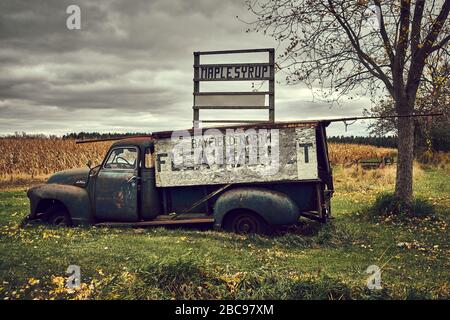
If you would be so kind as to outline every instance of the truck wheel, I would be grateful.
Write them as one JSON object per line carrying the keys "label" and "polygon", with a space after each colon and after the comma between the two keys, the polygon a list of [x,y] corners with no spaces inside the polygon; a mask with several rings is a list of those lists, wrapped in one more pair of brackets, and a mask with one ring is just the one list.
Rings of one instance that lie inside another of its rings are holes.
{"label": "truck wheel", "polygon": [[50,224],[52,225],[63,226],[67,226],[71,225],[71,223],[69,215],[67,209],[65,208],[61,205],[54,205],[47,209],[45,213],[45,221]]}
{"label": "truck wheel", "polygon": [[258,215],[251,212],[238,212],[229,217],[225,222],[225,228],[226,230],[234,232],[238,234],[269,234],[269,227],[267,223],[260,217]]}

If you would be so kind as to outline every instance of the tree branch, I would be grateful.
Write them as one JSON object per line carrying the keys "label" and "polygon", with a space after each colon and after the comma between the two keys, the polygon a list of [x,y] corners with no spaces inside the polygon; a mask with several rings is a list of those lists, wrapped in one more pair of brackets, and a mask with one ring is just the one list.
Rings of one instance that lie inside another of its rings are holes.
{"label": "tree branch", "polygon": [[450,10],[450,0],[445,0],[445,2],[443,5],[439,14],[435,20],[430,31],[425,39],[424,44],[423,50],[428,54],[432,51],[430,51],[434,44],[449,14]]}
{"label": "tree branch", "polygon": [[393,93],[393,87],[385,73],[381,69],[361,48],[359,44],[357,39],[354,38],[354,33],[350,26],[341,18],[334,8],[334,6],[331,0],[328,0],[329,7],[327,8],[330,12],[344,29],[353,47],[356,51],[359,58],[361,62],[374,76],[378,78],[385,83],[386,87],[391,94]]}
{"label": "tree branch", "polygon": [[406,53],[408,45],[409,34],[410,14],[411,5],[410,4],[410,0],[401,0],[400,19],[400,27],[399,32],[398,41],[396,45],[396,52],[395,59],[393,67],[393,72],[394,82],[396,82],[402,86],[403,80],[402,76]]}
{"label": "tree branch", "polygon": [[444,47],[450,40],[450,35],[448,35],[448,36],[441,40],[438,44],[433,46],[433,47],[430,48],[430,53],[434,52],[435,51]]}
{"label": "tree branch", "polygon": [[[426,38],[423,47],[417,50],[416,56],[414,58],[411,63],[410,69],[408,73],[407,87],[407,91],[411,97],[416,93],[420,83],[420,77],[423,71],[427,57],[429,56],[433,47],[434,43],[439,35],[444,24],[449,14],[450,10],[450,0],[445,0],[445,1]],[[442,40],[444,43],[449,40],[445,38]]]}
{"label": "tree branch", "polygon": [[384,45],[386,51],[390,60],[391,64],[393,64],[394,60],[394,55],[392,47],[389,38],[387,34],[385,25],[384,16],[382,12],[381,5],[379,0],[374,0],[374,4],[379,8],[380,16],[380,22],[379,20],[380,27],[380,31],[381,35]]}
{"label": "tree branch", "polygon": [[422,21],[423,13],[425,5],[425,0],[417,0],[415,5],[414,14],[412,22],[411,39],[411,51],[413,58],[416,54],[417,50],[420,43],[420,36]]}

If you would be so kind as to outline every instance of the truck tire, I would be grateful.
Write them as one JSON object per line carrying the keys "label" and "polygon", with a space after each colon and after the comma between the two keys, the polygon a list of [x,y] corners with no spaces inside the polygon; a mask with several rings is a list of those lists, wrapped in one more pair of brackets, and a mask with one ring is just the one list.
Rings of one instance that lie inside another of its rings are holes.
{"label": "truck tire", "polygon": [[67,210],[64,206],[57,204],[48,208],[45,212],[45,221],[50,224],[52,225],[61,226],[70,226],[71,222],[69,214]]}
{"label": "truck tire", "polygon": [[239,234],[260,234],[265,235],[269,234],[270,229],[268,224],[258,215],[252,212],[246,211],[239,211],[237,212],[230,213],[230,216],[226,217],[224,224],[225,230]]}

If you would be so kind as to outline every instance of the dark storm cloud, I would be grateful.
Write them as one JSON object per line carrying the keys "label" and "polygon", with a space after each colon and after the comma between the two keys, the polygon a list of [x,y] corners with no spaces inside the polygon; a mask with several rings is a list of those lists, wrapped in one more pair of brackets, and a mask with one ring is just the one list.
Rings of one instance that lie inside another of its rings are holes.
{"label": "dark storm cloud", "polygon": [[[247,26],[236,19],[235,15],[246,16],[246,10],[242,0],[227,1],[199,0],[195,1],[179,0],[90,1],[84,0],[1,0],[0,5],[0,133],[19,131],[53,133],[60,134],[70,131],[92,130],[101,131],[151,131],[173,128],[177,129],[189,126],[192,115],[192,51],[252,47],[276,47],[273,40],[258,34],[248,34],[244,32]],[[326,104],[312,103],[310,91],[300,86],[296,88],[277,86],[277,114],[280,120],[327,116],[338,109],[331,111]],[[69,4],[78,4],[81,8],[81,30],[67,30],[66,25],[66,9]],[[361,109],[352,104],[346,111],[359,113]],[[241,117],[252,116],[251,112],[242,112]]]}

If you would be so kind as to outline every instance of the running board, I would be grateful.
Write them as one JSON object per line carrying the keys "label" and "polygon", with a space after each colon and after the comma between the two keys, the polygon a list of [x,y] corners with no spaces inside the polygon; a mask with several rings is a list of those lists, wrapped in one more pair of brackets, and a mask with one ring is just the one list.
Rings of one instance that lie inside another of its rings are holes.
{"label": "running board", "polygon": [[323,222],[323,219],[315,213],[313,212],[303,212],[299,214],[301,215],[301,216],[309,219],[321,222]]}
{"label": "running board", "polygon": [[196,219],[173,220],[155,220],[151,221],[129,222],[103,222],[95,224],[95,226],[112,227],[134,227],[157,226],[174,225],[193,224],[210,223],[214,223],[214,218],[194,218]]}

